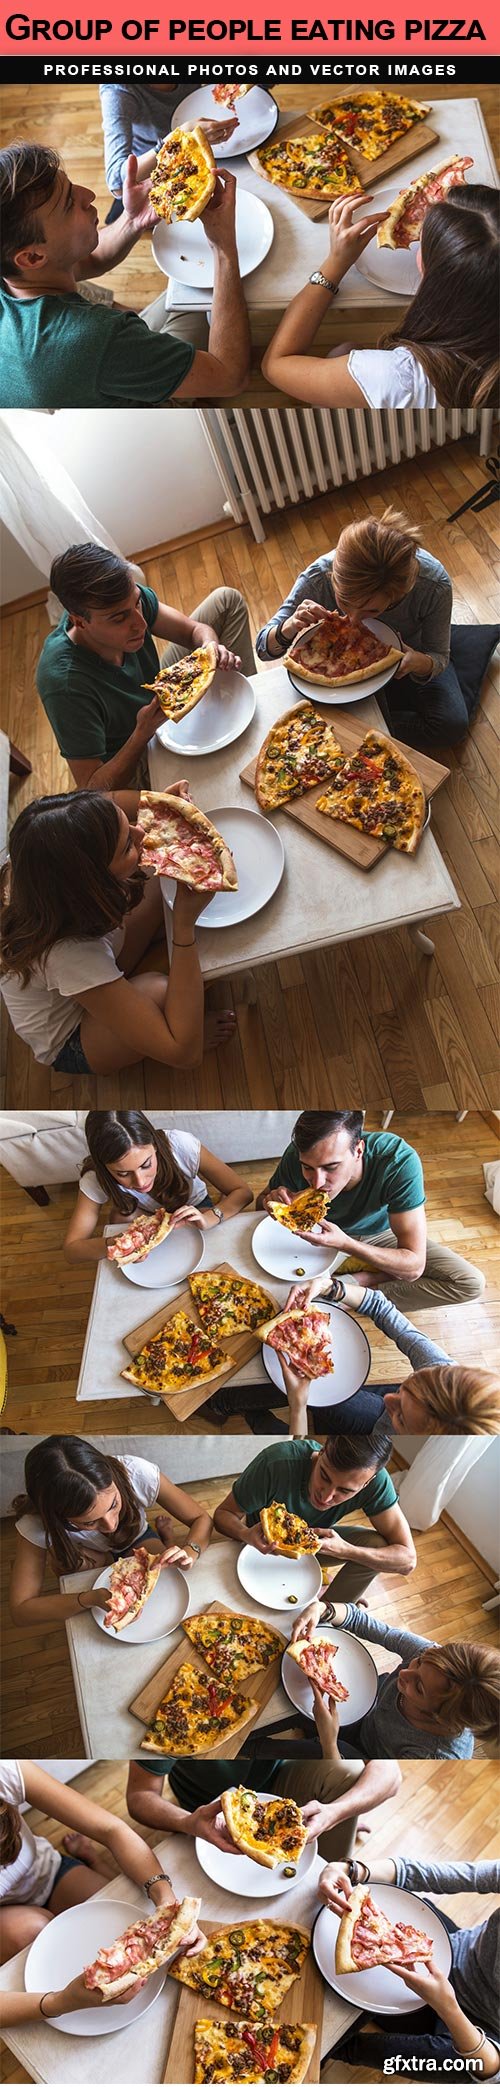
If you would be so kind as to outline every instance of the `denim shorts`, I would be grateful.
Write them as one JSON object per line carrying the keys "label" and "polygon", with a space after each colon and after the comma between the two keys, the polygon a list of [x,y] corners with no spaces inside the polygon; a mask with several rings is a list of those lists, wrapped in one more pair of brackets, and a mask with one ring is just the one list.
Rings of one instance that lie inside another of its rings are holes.
{"label": "denim shorts", "polygon": [[53,1064],[53,1069],[59,1071],[72,1074],[77,1073],[82,1074],[91,1072],[81,1042],[80,1023],[62,1046]]}
{"label": "denim shorts", "polygon": [[52,1893],[63,1878],[75,1867],[81,1866],[82,1862],[82,1858],[74,1858],[66,1854],[61,1856],[58,1870],[51,1883],[47,1898],[41,1902],[45,1905],[49,1903]]}

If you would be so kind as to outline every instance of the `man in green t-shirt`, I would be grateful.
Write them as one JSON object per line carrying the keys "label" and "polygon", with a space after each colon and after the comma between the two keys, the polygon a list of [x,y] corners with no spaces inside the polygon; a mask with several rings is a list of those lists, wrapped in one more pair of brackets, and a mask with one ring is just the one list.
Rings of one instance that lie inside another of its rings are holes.
{"label": "man in green t-shirt", "polygon": [[144,316],[93,294],[88,283],[116,266],[157,222],[149,200],[150,180],[139,180],[136,155],[130,154],[123,186],[123,211],[116,222],[99,229],[94,193],[69,179],[55,151],[36,143],[22,142],[9,145],[0,154],[1,275],[0,300],[0,406],[30,408],[154,406],[197,398],[230,398],[242,390],[248,374],[250,347],[248,317],[240,275],[235,223],[236,181],[230,173],[218,174],[214,194],[203,215],[203,231],[213,252],[214,286],[207,350],[193,345],[200,326],[196,313],[187,338],[185,318],[177,335],[174,314],[157,329],[156,305]]}
{"label": "man in green t-shirt", "polygon": [[[258,1747],[266,1735],[255,1733],[256,1757],[254,1761],[240,1748],[238,1769],[231,1761],[172,1757],[130,1761],[126,1797],[130,1817],[149,1828],[210,1842],[232,1857],[238,1852],[230,1838],[220,1808],[221,1793],[239,1781],[247,1789],[258,1791],[293,1800],[300,1806],[309,1839],[318,1837],[319,1853],[327,1860],[353,1855],[360,1812],[371,1811],[396,1793],[402,1781],[397,1761],[344,1761],[339,1757],[334,1726],[325,1704],[316,1710],[322,1759],[268,1758],[269,1739],[261,1768],[258,1764]],[[163,1795],[163,1785],[168,1775],[168,1795]]]}
{"label": "man in green t-shirt", "polygon": [[[299,1517],[321,1538],[319,1558],[339,1571],[335,1573],[335,1598],[356,1602],[379,1571],[407,1576],[418,1562],[409,1525],[399,1505],[393,1482],[383,1463],[390,1443],[378,1429],[372,1436],[338,1436],[326,1439],[323,1447],[312,1438],[276,1441],[265,1449],[239,1474],[232,1489],[214,1513],[215,1528],[239,1542],[249,1544],[267,1557],[277,1549],[266,1542],[259,1520],[261,1510],[277,1501]],[[372,1530],[349,1523],[344,1535],[336,1526],[355,1510],[362,1510]]]}
{"label": "man in green t-shirt", "polygon": [[[486,1284],[483,1272],[445,1246],[427,1239],[423,1169],[417,1151],[400,1136],[386,1131],[364,1132],[363,1111],[304,1111],[295,1123],[290,1143],[257,1201],[257,1208],[267,1210],[275,1198],[287,1203],[306,1188],[326,1191],[330,1199],[325,1219],[309,1237],[309,1246],[330,1247],[332,1255],[355,1256],[356,1274],[366,1287],[379,1288],[403,1309],[422,1310],[439,1304],[467,1302],[482,1295]],[[310,1297],[320,1294],[325,1287],[324,1275],[301,1288]]]}
{"label": "man in green t-shirt", "polygon": [[151,684],[158,672],[159,661],[153,635],[170,640],[162,655],[163,666],[209,641],[216,644],[219,669],[253,672],[254,664],[246,604],[236,589],[217,588],[189,617],[161,602],[153,589],[136,583],[125,559],[93,542],[72,547],[53,562],[50,575],[50,588],[64,607],[64,615],[46,639],[37,667],[37,687],[63,756],[69,763],[77,788],[97,787],[115,791],[143,778],[147,745],[165,716],[159,701],[144,684]]}

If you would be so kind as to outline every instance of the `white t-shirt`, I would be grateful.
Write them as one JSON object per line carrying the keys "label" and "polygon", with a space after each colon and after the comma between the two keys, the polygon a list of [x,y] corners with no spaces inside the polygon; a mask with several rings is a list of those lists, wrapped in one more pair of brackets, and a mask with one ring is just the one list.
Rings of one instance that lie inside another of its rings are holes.
{"label": "white t-shirt", "polygon": [[[20,1817],[21,1847],[13,1863],[0,1866],[0,1899],[4,1905],[15,1903],[45,1905],[50,1895],[60,1867],[61,1858],[59,1853],[46,1839],[34,1835],[25,1819]],[[1,1760],[0,1765],[0,1799],[18,1808],[27,1800],[21,1764],[18,1760]]]}
{"label": "white t-shirt", "polygon": [[65,938],[56,943],[43,962],[35,964],[25,987],[17,974],[11,972],[0,979],[0,988],[15,1031],[30,1047],[36,1059],[43,1064],[53,1064],[64,1044],[78,1027],[83,1011],[78,998],[79,993],[122,979],[123,974],[115,961],[124,941],[124,927],[118,927],[105,936],[93,939]]}
{"label": "white t-shirt", "polygon": [[[196,1206],[203,1203],[207,1194],[206,1184],[197,1171],[200,1160],[200,1141],[190,1134],[168,1129],[168,1141],[173,1155],[184,1175],[188,1177],[188,1184],[184,1200]],[[81,1192],[96,1203],[103,1204],[109,1200],[106,1191],[102,1189],[94,1171],[89,1171],[81,1175],[79,1185]],[[155,1210],[160,1206],[153,1196],[141,1193],[135,1197],[140,1209]],[[121,1194],[128,1195],[136,1192],[124,1189],[116,1181],[113,1192],[118,1205]]]}
{"label": "white t-shirt", "polygon": [[348,370],[360,388],[368,404],[375,409],[389,408],[402,410],[411,407],[422,409],[435,407],[437,403],[435,390],[423,367],[405,344],[398,344],[394,348],[366,349],[351,349],[348,360]]}
{"label": "white t-shirt", "polygon": [[[116,1459],[125,1469],[133,1488],[138,1505],[142,1512],[141,1525],[133,1543],[139,1542],[146,1532],[148,1524],[147,1511],[157,1499],[161,1475],[158,1465],[142,1458],[126,1455]],[[81,1544],[85,1551],[94,1550],[98,1553],[106,1553],[116,1548],[112,1538],[99,1530],[75,1528],[68,1524],[68,1534],[76,1545]],[[19,1533],[29,1542],[42,1549],[48,1549],[46,1533],[41,1518],[35,1513],[28,1513],[22,1515],[15,1525]]]}

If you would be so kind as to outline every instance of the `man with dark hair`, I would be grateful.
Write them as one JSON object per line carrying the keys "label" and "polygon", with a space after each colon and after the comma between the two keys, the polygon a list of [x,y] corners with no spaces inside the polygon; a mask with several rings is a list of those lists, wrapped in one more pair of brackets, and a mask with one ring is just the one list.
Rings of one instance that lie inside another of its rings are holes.
{"label": "man with dark hair", "polygon": [[255,671],[247,608],[242,596],[232,588],[219,587],[189,617],[161,602],[153,588],[136,583],[126,560],[94,542],[71,547],[53,562],[49,585],[65,609],[61,619],[46,639],[37,667],[37,688],[62,754],[70,766],[77,788],[97,787],[113,791],[147,779],[146,747],[165,716],[157,697],[151,698],[147,687],[158,673],[158,653],[152,635],[170,640],[160,657],[163,667],[208,641],[216,643],[219,668]]}
{"label": "man with dark hair", "polygon": [[[330,1248],[334,1265],[337,1256],[356,1256],[356,1270],[361,1264],[367,1285],[376,1274],[376,1285],[403,1309],[422,1310],[437,1304],[467,1302],[482,1295],[486,1283],[482,1272],[449,1248],[426,1239],[424,1172],[416,1149],[392,1131],[364,1132],[362,1111],[307,1111],[298,1116],[290,1143],[257,1201],[257,1207],[266,1210],[275,1198],[286,1203],[306,1188],[328,1191],[329,1203],[325,1219],[309,1237],[309,1245]],[[323,1274],[301,1288],[301,1298],[328,1294],[330,1277]]]}
{"label": "man with dark hair", "polygon": [[[304,1520],[321,1540],[320,1561],[342,1569],[335,1576],[335,1598],[357,1601],[379,1571],[407,1575],[415,1568],[416,1556],[411,1531],[399,1505],[393,1484],[383,1460],[388,1448],[387,1437],[376,1437],[329,1437],[322,1448],[314,1439],[278,1441],[267,1447],[238,1475],[230,1492],[216,1510],[213,1524],[222,1534],[251,1545],[265,1555],[274,1554],[275,1546],[267,1544],[259,1520],[261,1509],[277,1501]],[[349,1524],[344,1537],[336,1526],[355,1509],[362,1510],[372,1528]]]}
{"label": "man with dark hair", "polygon": [[250,351],[248,317],[241,282],[235,230],[236,182],[231,173],[218,174],[215,192],[202,217],[203,230],[214,256],[214,289],[207,349],[194,345],[200,334],[200,314],[191,322],[162,316],[155,305],[143,315],[92,293],[87,284],[117,265],[156,221],[149,199],[150,181],[139,179],[136,155],[130,153],[123,185],[123,211],[116,222],[100,230],[93,191],[69,180],[57,153],[36,143],[15,142],[0,153],[1,263],[0,314],[1,376],[0,406],[31,408],[161,406],[171,399],[228,398],[241,391],[247,377]]}

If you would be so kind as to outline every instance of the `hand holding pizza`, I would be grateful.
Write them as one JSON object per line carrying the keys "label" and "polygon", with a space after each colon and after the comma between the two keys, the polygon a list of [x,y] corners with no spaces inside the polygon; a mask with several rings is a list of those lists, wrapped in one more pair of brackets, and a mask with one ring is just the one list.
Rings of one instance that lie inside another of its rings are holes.
{"label": "hand holding pizza", "polygon": [[[281,635],[290,641],[302,631],[310,627],[315,622],[324,622],[326,611],[319,603],[313,600],[305,599],[294,612],[281,626]],[[280,1191],[276,1191],[277,1196],[282,1193]]]}
{"label": "hand holding pizza", "polygon": [[110,1589],[103,1586],[102,1588],[94,1587],[81,1591],[76,1599],[79,1609],[84,1610],[97,1608],[106,1612],[112,1605],[113,1597]]}
{"label": "hand holding pizza", "polygon": [[114,1996],[111,1991],[105,2000],[103,1993],[98,1989],[89,1990],[82,1972],[60,1990],[43,1996],[44,2003],[43,2012],[45,2018],[49,2022],[65,2014],[82,2009],[106,2007],[116,2005],[127,2005],[137,1997],[146,1980],[146,1975],[135,1980],[125,1992],[121,1991]]}
{"label": "hand holding pizza", "polygon": [[323,1870],[319,1882],[319,1891],[327,1906],[342,1917],[351,1896],[353,1888],[343,1861],[334,1861],[327,1864]]}
{"label": "hand holding pizza", "polygon": [[[200,118],[197,127],[201,129],[207,141],[212,146],[228,142],[235,130],[239,125],[239,120],[235,115],[222,119]],[[182,128],[191,128],[188,124]]]}
{"label": "hand holding pizza", "polygon": [[304,1638],[312,1638],[321,1620],[323,1611],[321,1603],[316,1597],[303,1611],[294,1624],[291,1635],[291,1643]]}
{"label": "hand holding pizza", "polygon": [[363,215],[357,223],[353,222],[355,212],[374,199],[361,191],[354,196],[342,197],[332,204],[329,211],[330,243],[328,257],[321,267],[326,276],[338,283],[359,258],[376,233],[388,212],[380,212],[371,217]]}
{"label": "hand holding pizza", "polygon": [[217,1797],[208,1804],[200,1806],[191,1814],[189,1822],[185,1829],[190,1836],[203,1838],[213,1844],[224,1852],[236,1855],[240,1852],[227,1829],[223,1812],[220,1807],[220,1797]]}
{"label": "hand holding pizza", "polygon": [[202,1231],[210,1228],[213,1218],[213,1212],[189,1204],[181,1207],[172,1214],[170,1231],[182,1224],[196,1224]]}
{"label": "hand holding pizza", "polygon": [[403,1968],[395,1963],[391,1967],[393,1974],[400,1977],[406,1986],[422,1999],[422,2003],[431,2006],[439,2016],[443,2017],[443,2007],[452,1994],[450,1983],[445,1974],[426,1962],[422,1962],[412,1966]]}
{"label": "hand holding pizza", "polygon": [[311,1676],[307,1676],[313,1693],[314,1703],[314,1719],[320,1741],[323,1757],[328,1759],[337,1758],[339,1725],[339,1704],[332,1697],[324,1695]]}
{"label": "hand holding pizza", "polygon": [[203,214],[201,221],[208,240],[219,252],[234,259],[236,252],[236,178],[225,170],[218,173],[215,190]]}
{"label": "hand holding pizza", "polygon": [[162,1553],[161,1557],[158,1561],[162,1570],[167,1567],[175,1565],[185,1571],[190,1570],[195,1562],[195,1557],[191,1551],[181,1546],[174,1544]]}
{"label": "hand holding pizza", "polygon": [[329,1287],[329,1277],[324,1274],[313,1279],[309,1283],[293,1285],[286,1301],[286,1309],[293,1309],[306,1310],[315,1297],[319,1297],[325,1294]]}
{"label": "hand holding pizza", "polygon": [[133,221],[136,232],[146,231],[156,224],[156,214],[150,201],[150,179],[138,180],[138,162],[136,154],[132,153],[128,157],[122,193],[124,215]]}
{"label": "hand holding pizza", "polygon": [[263,1207],[269,1212],[269,1205],[274,1202],[279,1201],[287,1205],[292,1204],[293,1198],[289,1191],[279,1183],[278,1185],[270,1189],[263,1198]]}
{"label": "hand holding pizza", "polygon": [[225,646],[220,644],[218,640],[216,644],[217,654],[217,666],[223,671],[228,671],[233,670],[240,671],[242,664],[241,657],[228,650]]}
{"label": "hand holding pizza", "polygon": [[151,741],[160,725],[165,722],[165,714],[159,698],[155,695],[151,701],[143,706],[139,712],[134,730],[134,737],[139,747],[145,746]]}
{"label": "hand holding pizza", "polygon": [[275,1543],[269,1543],[264,1536],[260,1523],[258,1522],[247,1530],[245,1536],[245,1542],[266,1556],[279,1554],[279,1546]]}

